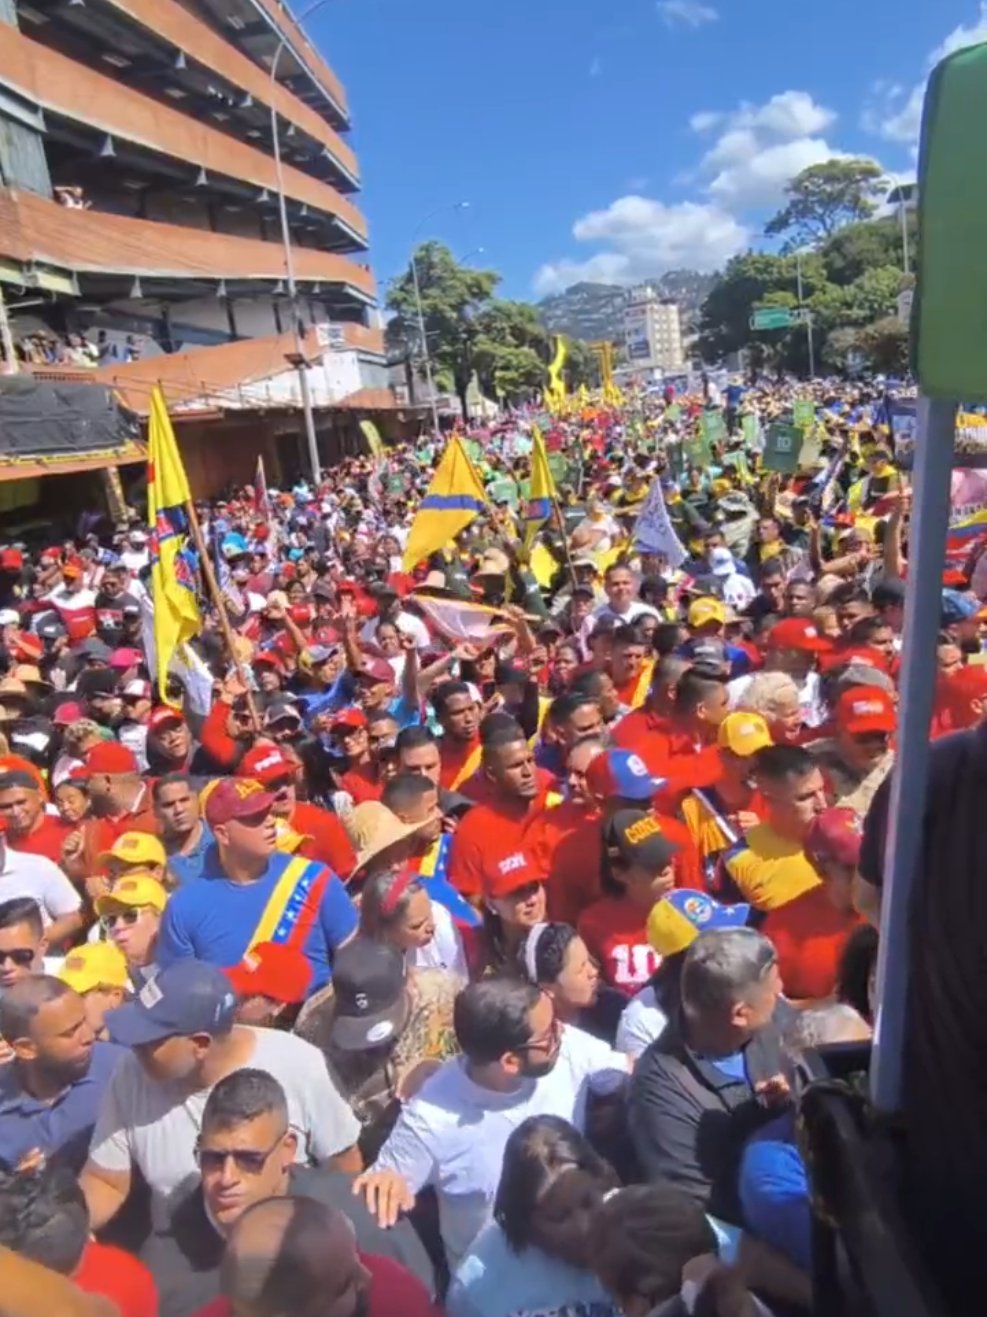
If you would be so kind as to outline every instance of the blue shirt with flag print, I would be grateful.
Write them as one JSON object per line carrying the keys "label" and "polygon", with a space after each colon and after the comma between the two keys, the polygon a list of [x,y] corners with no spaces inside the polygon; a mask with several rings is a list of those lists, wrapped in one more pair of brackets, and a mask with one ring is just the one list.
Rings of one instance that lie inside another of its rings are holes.
{"label": "blue shirt with flag print", "polygon": [[[218,849],[210,846],[200,880],[177,889],[166,906],[158,938],[157,961],[161,969],[182,958],[193,957],[225,968],[237,965],[254,941],[254,933],[283,872],[294,856],[278,852],[273,855],[263,876],[251,883],[234,883],[224,875],[219,860]],[[331,975],[331,962],[335,951],[357,931],[358,915],[340,879],[332,873],[322,894],[317,917],[302,948],[314,972],[313,990],[325,985]],[[326,867],[310,861],[303,876],[311,881]],[[270,940],[282,940],[276,932]],[[301,896],[301,883],[296,891]]]}

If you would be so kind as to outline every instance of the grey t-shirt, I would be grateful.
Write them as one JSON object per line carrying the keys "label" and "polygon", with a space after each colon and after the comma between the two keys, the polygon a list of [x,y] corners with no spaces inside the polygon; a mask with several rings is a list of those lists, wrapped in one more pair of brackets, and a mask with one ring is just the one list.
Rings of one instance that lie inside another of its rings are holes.
{"label": "grey t-shirt", "polygon": [[[103,1099],[90,1148],[90,1159],[95,1165],[112,1172],[126,1172],[138,1168],[150,1188],[152,1225],[155,1230],[164,1229],[175,1206],[200,1180],[194,1152],[209,1088],[190,1093],[181,1085],[156,1082],[148,1077],[132,1053],[119,1062]],[[287,1097],[290,1125],[298,1138],[297,1163],[320,1163],[356,1144],[360,1132],[357,1120],[333,1084],[320,1051],[297,1036],[270,1029],[249,1029],[255,1038],[254,1053],[243,1065],[266,1071],[278,1079]]]}

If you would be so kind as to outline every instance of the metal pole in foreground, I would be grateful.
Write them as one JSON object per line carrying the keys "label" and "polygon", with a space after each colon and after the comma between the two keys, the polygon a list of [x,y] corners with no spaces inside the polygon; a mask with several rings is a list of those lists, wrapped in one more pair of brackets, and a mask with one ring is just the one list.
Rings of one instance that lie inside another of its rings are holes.
{"label": "metal pole in foreground", "polygon": [[878,958],[878,1008],[870,1074],[871,1097],[876,1108],[888,1114],[900,1106],[909,970],[909,917],[916,865],[921,854],[929,749],[929,730],[935,687],[936,645],[941,608],[943,546],[947,535],[956,403],[921,398],[914,475],[915,499],[911,525],[900,697],[901,715],[895,768],[891,791]]}
{"label": "metal pole in foreground", "polygon": [[[810,380],[814,378],[815,373],[813,329],[812,324],[811,311],[804,310],[804,314],[807,334],[807,340]],[[801,259],[801,252],[798,248],[795,253],[796,257],[797,289],[798,304],[801,313],[803,310],[803,289]]]}
{"label": "metal pole in foreground", "polygon": [[433,380],[430,357],[427,341],[415,253],[413,249],[411,263],[419,329],[421,340],[425,371],[433,422],[434,435],[438,436],[440,428],[437,407],[437,402]]}
{"label": "metal pole in foreground", "polygon": [[[295,282],[291,238],[284,187],[276,105],[277,91],[276,74],[281,55],[287,43],[287,38],[282,34],[272,59],[270,73],[270,121],[277,183],[281,234],[284,251],[286,275],[295,343],[296,370],[298,375],[301,401],[304,417],[309,461],[313,482],[319,485],[321,468],[304,348],[304,330]],[[317,0],[295,20],[298,26],[316,10],[327,4],[330,0]]]}

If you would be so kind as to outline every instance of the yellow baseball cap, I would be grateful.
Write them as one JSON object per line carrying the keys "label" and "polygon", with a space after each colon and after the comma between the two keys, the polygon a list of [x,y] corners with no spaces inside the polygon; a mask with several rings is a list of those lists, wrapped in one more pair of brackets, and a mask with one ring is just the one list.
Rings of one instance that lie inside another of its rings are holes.
{"label": "yellow baseball cap", "polygon": [[687,889],[676,889],[657,902],[651,910],[646,925],[646,934],[649,945],[662,957],[669,957],[684,952],[704,931],[733,929],[746,926],[750,915],[750,906],[746,904],[722,905],[703,893]]}
{"label": "yellow baseball cap", "polygon": [[146,907],[162,912],[167,904],[168,894],[161,882],[151,873],[137,870],[124,876],[114,883],[110,892],[97,898],[94,903],[96,913],[101,916],[112,909]]}
{"label": "yellow baseball cap", "polygon": [[714,622],[723,625],[726,621],[726,611],[722,602],[712,597],[705,597],[695,600],[688,609],[688,624],[690,628],[696,628]]}
{"label": "yellow baseball cap", "polygon": [[106,864],[112,859],[134,865],[165,865],[167,857],[163,845],[159,839],[151,834],[138,831],[129,831],[120,835],[109,850],[97,857],[100,865]]}
{"label": "yellow baseball cap", "polygon": [[718,731],[718,745],[745,759],[767,746],[774,744],[767,724],[763,717],[755,713],[735,712],[727,715],[720,724]]}
{"label": "yellow baseball cap", "polygon": [[130,985],[126,959],[121,951],[111,943],[97,942],[75,948],[67,955],[57,973],[57,977],[78,993],[83,994],[100,987],[127,989]]}

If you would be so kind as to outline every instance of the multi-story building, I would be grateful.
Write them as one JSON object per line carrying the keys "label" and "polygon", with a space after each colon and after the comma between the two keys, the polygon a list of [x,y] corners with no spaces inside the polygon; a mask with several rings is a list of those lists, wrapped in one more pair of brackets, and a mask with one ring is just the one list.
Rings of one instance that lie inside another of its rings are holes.
{"label": "multi-story building", "polygon": [[[344,89],[279,0],[0,0],[0,281],[11,336],[19,345],[35,336],[80,345],[97,358],[90,375],[114,385],[133,408],[145,411],[151,384],[161,382],[181,429],[193,480],[204,492],[229,478],[246,478],[259,450],[287,477],[306,466],[298,372],[305,369],[316,413],[321,458],[328,462],[357,433],[356,420],[393,409],[374,281],[367,262],[367,225],[353,198],[360,185],[358,162],[346,138],[350,123]],[[279,216],[283,188],[304,339],[298,354]],[[275,159],[271,108],[276,109],[281,171]],[[214,442],[233,432],[237,443]]]}
{"label": "multi-story building", "polygon": [[661,298],[650,285],[633,289],[623,314],[623,329],[628,368],[633,375],[647,376],[657,371],[675,372],[683,369],[684,357],[679,307],[675,302]]}

